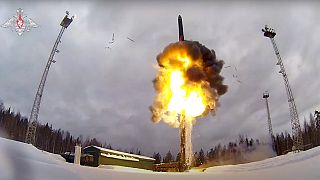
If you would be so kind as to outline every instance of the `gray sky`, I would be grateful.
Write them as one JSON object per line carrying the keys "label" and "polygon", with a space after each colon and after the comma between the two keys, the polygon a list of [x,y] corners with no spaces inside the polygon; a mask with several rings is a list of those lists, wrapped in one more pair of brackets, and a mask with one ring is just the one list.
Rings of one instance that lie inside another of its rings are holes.
{"label": "gray sky", "polygon": [[[59,46],[60,53],[55,56],[56,63],[51,67],[43,96],[39,118],[40,123],[51,123],[54,128],[68,130],[75,136],[79,135],[95,137],[102,141],[106,140],[114,146],[129,149],[138,147],[145,153],[149,155],[155,152],[165,153],[169,150],[177,152],[179,144],[178,129],[174,129],[163,123],[153,124],[150,119],[151,114],[147,108],[153,103],[154,92],[152,81],[155,77],[156,57],[168,43],[178,41],[177,15],[182,14],[186,39],[196,40],[216,51],[217,57],[233,67],[223,69],[222,74],[230,90],[220,98],[220,105],[215,116],[210,116],[198,120],[193,130],[193,145],[195,151],[202,147],[207,149],[218,143],[236,139],[240,133],[256,138],[267,138],[266,112],[262,94],[267,89],[270,93],[270,106],[274,132],[287,131],[291,133],[288,104],[282,77],[276,64],[276,60],[270,40],[264,37],[261,29],[266,23],[275,28],[277,33],[276,40],[286,68],[298,108],[301,125],[304,116],[309,117],[309,113],[320,107],[319,87],[320,65],[318,58],[320,54],[320,4],[315,1],[306,2],[288,1],[281,3],[272,2],[232,1],[205,1],[196,3],[177,1],[150,2],[144,1],[132,2],[128,1],[112,2],[97,1],[93,2],[79,1],[63,2],[47,1],[31,1],[25,2],[13,1],[0,1],[0,23],[7,21],[19,7],[23,8],[26,15],[34,20],[40,26],[25,33],[20,37],[9,29],[1,28],[0,33],[1,46],[0,51],[0,98],[6,106],[12,106],[23,115],[29,117],[35,93],[52,47],[60,29],[59,25],[67,9],[77,17],[63,35],[62,42]],[[115,41],[110,50],[104,48],[112,36],[115,32]],[[235,72],[243,83],[238,83],[232,76]],[[135,43],[130,42],[127,37],[134,39]],[[238,68],[236,73],[234,67]]]}

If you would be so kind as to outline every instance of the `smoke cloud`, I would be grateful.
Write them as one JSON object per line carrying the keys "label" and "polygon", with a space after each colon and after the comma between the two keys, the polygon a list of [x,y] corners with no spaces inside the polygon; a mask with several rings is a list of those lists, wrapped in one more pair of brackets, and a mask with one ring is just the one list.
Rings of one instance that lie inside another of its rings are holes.
{"label": "smoke cloud", "polygon": [[[183,41],[169,44],[157,57],[157,61],[160,68],[157,77],[153,81],[154,88],[157,94],[153,104],[150,108],[152,115],[152,121],[156,123],[162,119],[171,126],[177,126],[177,122],[171,119],[177,119],[169,115],[166,108],[167,104],[163,101],[165,89],[163,90],[164,85],[168,81],[163,74],[166,69],[181,69],[183,66],[183,75],[186,80],[187,85],[186,86],[194,84],[200,84],[203,94],[209,103],[206,104],[206,108],[204,112],[201,116],[205,116],[211,111],[213,111],[218,103],[219,97],[227,92],[228,87],[222,83],[224,79],[220,74],[224,64],[224,60],[217,60],[215,51],[209,49],[197,41]],[[180,59],[187,56],[191,62],[187,64]]]}

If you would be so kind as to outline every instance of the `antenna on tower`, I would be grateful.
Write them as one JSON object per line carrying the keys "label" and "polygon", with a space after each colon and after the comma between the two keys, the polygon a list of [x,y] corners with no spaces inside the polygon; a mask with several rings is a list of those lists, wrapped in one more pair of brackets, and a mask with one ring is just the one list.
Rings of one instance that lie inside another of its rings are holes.
{"label": "antenna on tower", "polygon": [[266,90],[263,94],[263,98],[265,99],[267,111],[267,115],[268,119],[267,118],[268,128],[269,134],[271,138],[272,141],[273,139],[273,132],[272,128],[271,117],[270,112],[268,99],[269,97],[269,92],[267,91]]}
{"label": "antenna on tower", "polygon": [[73,20],[73,17],[69,18],[68,19],[69,13],[67,10],[64,18],[60,24],[62,27],[56,40],[51,52],[47,63],[44,71],[37,91],[36,94],[31,112],[29,120],[28,128],[27,129],[25,142],[31,144],[35,145],[36,135],[36,130],[38,122],[38,118],[40,107],[41,100],[43,93],[44,87],[46,80],[51,64],[56,62],[53,58],[55,54],[56,53],[60,52],[57,48],[58,44],[62,41],[60,41],[65,29],[70,25]]}
{"label": "antenna on tower", "polygon": [[278,61],[278,62],[275,64],[280,66],[280,70],[279,73],[281,73],[283,77],[287,95],[288,99],[290,114],[292,130],[293,140],[293,145],[292,150],[295,151],[300,152],[298,151],[303,150],[303,141],[300,124],[299,122],[299,118],[296,105],[294,99],[292,92],[287,75],[285,69],[284,65],[281,58],[280,54],[275,41],[274,38],[276,34],[275,30],[265,25],[265,28],[261,30],[264,32],[264,36],[270,38],[272,44]]}

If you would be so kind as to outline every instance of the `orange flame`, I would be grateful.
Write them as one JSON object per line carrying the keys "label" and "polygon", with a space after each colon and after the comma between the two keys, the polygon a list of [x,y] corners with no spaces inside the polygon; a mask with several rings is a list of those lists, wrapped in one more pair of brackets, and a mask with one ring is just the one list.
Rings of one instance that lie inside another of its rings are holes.
{"label": "orange flame", "polygon": [[153,115],[153,121],[158,123],[161,119],[165,122],[174,127],[178,127],[179,123],[177,119],[177,115],[184,115],[188,120],[192,120],[197,117],[206,115],[210,110],[215,108],[216,104],[216,99],[214,91],[206,80],[194,81],[188,80],[187,71],[191,68],[196,68],[204,70],[204,64],[202,59],[192,59],[192,56],[188,52],[187,48],[181,44],[181,45],[165,49],[161,56],[158,56],[158,61],[161,67],[158,71],[157,77],[155,80],[154,85],[157,92],[154,102],[154,104],[151,108]]}

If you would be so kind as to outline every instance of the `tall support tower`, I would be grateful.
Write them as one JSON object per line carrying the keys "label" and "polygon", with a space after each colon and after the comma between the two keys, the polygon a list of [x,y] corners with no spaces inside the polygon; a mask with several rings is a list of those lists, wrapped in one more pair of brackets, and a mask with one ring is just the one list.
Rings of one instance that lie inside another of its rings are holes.
{"label": "tall support tower", "polygon": [[276,55],[278,60],[277,64],[275,65],[279,65],[280,69],[279,73],[281,73],[283,77],[289,104],[290,113],[292,130],[292,134],[294,138],[293,141],[293,145],[292,150],[294,151],[298,151],[303,150],[303,142],[299,120],[297,109],[289,82],[285,69],[284,65],[282,60],[274,38],[276,34],[274,30],[275,29],[270,28],[266,25],[264,29],[261,30],[264,32],[264,36],[270,38],[271,41]]}
{"label": "tall support tower", "polygon": [[37,91],[36,94],[31,112],[29,120],[28,128],[27,129],[25,142],[31,144],[35,144],[35,140],[36,130],[38,122],[38,117],[40,106],[42,96],[46,80],[51,64],[55,62],[53,58],[55,54],[59,52],[58,48],[57,50],[58,44],[62,41],[60,41],[65,29],[70,25],[73,20],[74,16],[68,19],[69,13],[67,10],[64,18],[60,24],[61,25],[61,29],[53,47],[44,71]]}
{"label": "tall support tower", "polygon": [[320,130],[320,111],[315,110],[314,116],[315,120],[316,129],[319,130]]}
{"label": "tall support tower", "polygon": [[273,137],[273,133],[271,119],[269,105],[268,101],[269,95],[269,94],[267,91],[263,93],[263,98],[265,99],[267,111],[267,115],[268,119],[267,118],[268,128],[269,134],[271,138],[272,141]]}
{"label": "tall support tower", "polygon": [[[315,120],[315,124],[316,130],[317,133],[315,134],[319,133],[320,131],[320,111],[315,110],[314,116]],[[315,138],[317,146],[319,143],[320,145],[320,140],[318,136],[317,137],[317,134]]]}

